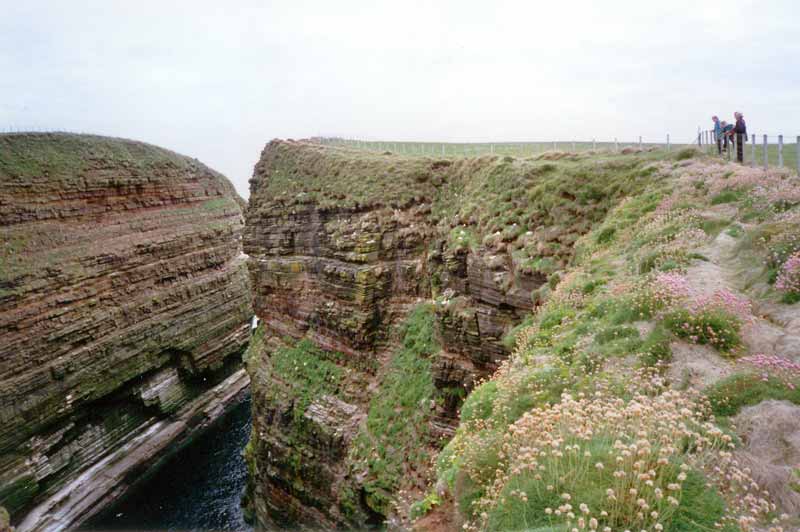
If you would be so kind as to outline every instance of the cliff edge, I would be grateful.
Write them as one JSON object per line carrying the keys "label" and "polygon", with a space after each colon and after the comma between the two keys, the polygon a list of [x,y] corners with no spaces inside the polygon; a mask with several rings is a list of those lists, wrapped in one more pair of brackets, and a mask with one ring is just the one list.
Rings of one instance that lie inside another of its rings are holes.
{"label": "cliff edge", "polygon": [[[16,523],[38,504],[38,519],[25,521],[19,530],[69,527],[91,514],[115,485],[108,478],[124,479],[129,470],[152,459],[166,444],[210,418],[233,389],[241,389],[248,381],[238,370],[238,361],[248,342],[251,311],[249,283],[241,251],[242,203],[227,179],[193,159],[144,143],[103,137],[66,134],[0,134],[0,224],[3,228],[0,266],[0,506],[6,506]],[[116,458],[112,470],[97,469],[120,449],[141,460]],[[82,494],[83,500],[72,500],[63,487]],[[130,445],[145,432],[149,437],[137,448]],[[101,489],[85,490],[93,482],[100,482]]]}
{"label": "cliff edge", "polygon": [[253,290],[255,311],[263,322],[247,358],[253,393],[253,434],[246,452],[251,474],[249,507],[263,526],[272,521],[322,527],[360,527],[406,517],[414,494],[424,494],[431,479],[431,460],[454,433],[461,403],[474,386],[494,373],[511,352],[514,330],[556,285],[572,259],[576,240],[592,230],[624,196],[652,183],[654,156],[648,153],[597,158],[587,155],[553,153],[531,159],[492,156],[453,159],[403,156],[316,145],[312,142],[275,140],[266,145],[253,175],[244,239]]}

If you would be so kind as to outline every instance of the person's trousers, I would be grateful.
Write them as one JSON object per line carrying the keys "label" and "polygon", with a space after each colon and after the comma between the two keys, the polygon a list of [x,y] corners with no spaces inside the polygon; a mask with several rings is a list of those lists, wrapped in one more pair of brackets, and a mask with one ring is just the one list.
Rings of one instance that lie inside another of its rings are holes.
{"label": "person's trousers", "polygon": [[736,140],[737,160],[739,163],[743,163],[743,133],[736,133]]}

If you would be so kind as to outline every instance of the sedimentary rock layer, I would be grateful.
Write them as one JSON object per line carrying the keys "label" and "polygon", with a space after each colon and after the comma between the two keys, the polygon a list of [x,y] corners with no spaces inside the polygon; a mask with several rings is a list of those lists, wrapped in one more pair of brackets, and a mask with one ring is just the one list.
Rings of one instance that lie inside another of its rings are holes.
{"label": "sedimentary rock layer", "polygon": [[164,417],[174,414],[232,373],[249,338],[248,321],[251,314],[249,284],[241,250],[242,202],[226,178],[194,160],[150,145],[117,139],[61,134],[0,135],[0,224],[2,231],[0,282],[0,505],[8,508],[17,522],[23,514]]}
{"label": "sedimentary rock layer", "polygon": [[171,450],[178,448],[210,425],[224,414],[225,410],[243,399],[249,384],[249,379],[243,368],[239,370],[202,394],[184,404],[169,417],[148,419],[135,431],[130,439],[123,442],[80,475],[68,482],[29,513],[19,525],[18,530],[35,530],[45,532],[58,532],[72,527],[94,513],[98,508],[109,505],[122,496],[139,479],[140,473],[151,467],[158,467],[160,460],[168,459]]}
{"label": "sedimentary rock layer", "polygon": [[[266,146],[253,176],[244,239],[257,314],[263,321],[263,338],[252,352],[248,366],[253,388],[253,434],[247,454],[251,472],[251,502],[258,522],[292,521],[319,526],[359,526],[388,517],[393,491],[417,474],[414,463],[389,478],[380,471],[395,453],[411,452],[398,441],[382,444],[373,417],[376,401],[404,341],[393,329],[420,300],[434,303],[436,336],[440,348],[426,359],[435,391],[419,409],[432,409],[416,447],[433,448],[452,431],[462,399],[477,380],[490,375],[509,352],[502,338],[532,310],[546,284],[570,259],[573,242],[592,227],[622,190],[618,182],[602,179],[604,174],[621,168],[598,168],[596,186],[584,167],[565,165],[564,173],[545,160],[523,161],[497,157],[453,160],[405,157],[321,146],[310,142],[274,141]],[[355,440],[374,441],[375,455],[360,455]],[[576,198],[577,181],[589,193]]]}

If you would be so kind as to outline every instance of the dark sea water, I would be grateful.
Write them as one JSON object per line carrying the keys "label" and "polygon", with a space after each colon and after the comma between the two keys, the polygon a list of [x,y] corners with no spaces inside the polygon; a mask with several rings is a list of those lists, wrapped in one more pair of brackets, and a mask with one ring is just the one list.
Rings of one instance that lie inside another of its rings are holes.
{"label": "dark sea water", "polygon": [[244,522],[239,500],[246,483],[246,468],[241,452],[247,442],[250,431],[250,397],[235,406],[205,432],[172,457],[153,475],[138,485],[123,499],[82,526],[80,530],[193,531],[251,531],[251,527]]}

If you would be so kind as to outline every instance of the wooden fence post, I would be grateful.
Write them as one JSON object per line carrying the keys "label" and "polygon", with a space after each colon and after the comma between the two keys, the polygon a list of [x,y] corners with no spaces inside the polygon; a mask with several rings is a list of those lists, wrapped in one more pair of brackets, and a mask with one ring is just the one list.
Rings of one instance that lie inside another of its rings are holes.
{"label": "wooden fence post", "polygon": [[756,164],[756,135],[752,133],[751,142],[751,155],[752,153],[751,162],[751,167],[755,168]]}
{"label": "wooden fence post", "polygon": [[553,141],[553,150],[556,151],[557,151],[557,146],[556,141]]}
{"label": "wooden fence post", "polygon": [[766,171],[768,168],[768,137],[765,133],[763,136],[764,164],[764,170]]}
{"label": "wooden fence post", "polygon": [[666,148],[667,152],[670,152],[670,136],[668,133],[666,136]]}
{"label": "wooden fence post", "polygon": [[783,155],[783,135],[778,135],[778,164],[779,168],[782,168],[784,164]]}
{"label": "wooden fence post", "polygon": [[618,141],[616,137],[614,140],[615,147],[615,151],[618,152],[619,150],[618,145]]}
{"label": "wooden fence post", "polygon": [[593,138],[592,143],[592,150],[595,151],[596,151],[596,140],[597,139]]}
{"label": "wooden fence post", "polygon": [[639,141],[638,143],[639,149],[642,149],[642,138],[643,137],[639,136]]}
{"label": "wooden fence post", "polygon": [[797,136],[796,141],[796,162],[798,174],[800,174],[800,136]]}

